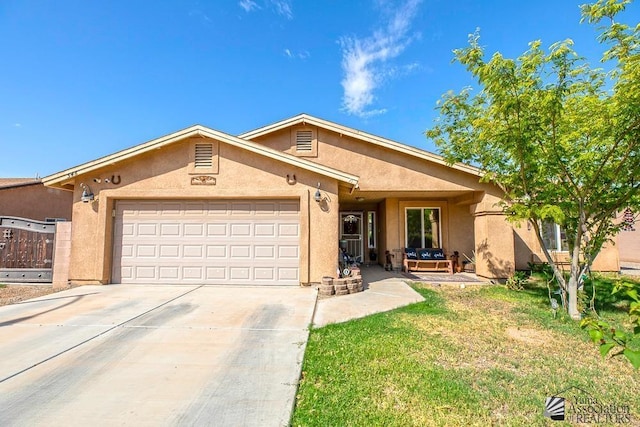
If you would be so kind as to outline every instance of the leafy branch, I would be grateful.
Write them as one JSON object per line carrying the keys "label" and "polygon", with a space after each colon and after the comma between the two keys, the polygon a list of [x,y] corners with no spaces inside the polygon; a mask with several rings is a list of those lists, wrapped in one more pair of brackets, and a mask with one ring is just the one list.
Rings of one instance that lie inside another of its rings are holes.
{"label": "leafy branch", "polygon": [[600,318],[596,315],[591,317],[584,318],[581,323],[582,327],[588,329],[591,340],[599,346],[599,350],[603,358],[613,351],[612,357],[622,356],[626,358],[636,370],[640,368],[640,347],[633,347],[631,343],[638,337],[640,337],[640,297],[638,293],[637,285],[624,281],[619,281],[613,289],[612,294],[618,294],[622,293],[631,299],[628,315],[632,327],[631,331],[624,330],[613,326],[608,322]]}

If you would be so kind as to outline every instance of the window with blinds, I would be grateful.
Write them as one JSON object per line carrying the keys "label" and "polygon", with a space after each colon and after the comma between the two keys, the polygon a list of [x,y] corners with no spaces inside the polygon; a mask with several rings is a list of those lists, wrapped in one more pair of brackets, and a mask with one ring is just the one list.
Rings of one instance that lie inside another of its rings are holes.
{"label": "window with blinds", "polygon": [[195,144],[195,154],[194,167],[197,169],[207,168],[209,169],[213,167],[213,144],[208,143],[206,144]]}

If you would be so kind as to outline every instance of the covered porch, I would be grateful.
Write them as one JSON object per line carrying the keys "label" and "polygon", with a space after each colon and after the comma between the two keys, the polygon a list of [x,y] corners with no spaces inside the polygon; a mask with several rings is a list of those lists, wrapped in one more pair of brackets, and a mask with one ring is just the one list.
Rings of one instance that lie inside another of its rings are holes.
{"label": "covered porch", "polygon": [[515,249],[514,228],[505,219],[500,209],[484,191],[407,191],[387,192],[357,191],[342,191],[339,195],[339,232],[340,246],[356,261],[366,265],[385,265],[388,260],[385,254],[389,255],[393,269],[400,270],[405,248],[441,248],[449,259],[457,251],[461,262],[470,259],[475,259],[475,273],[482,277],[499,279],[509,277],[515,269]]}

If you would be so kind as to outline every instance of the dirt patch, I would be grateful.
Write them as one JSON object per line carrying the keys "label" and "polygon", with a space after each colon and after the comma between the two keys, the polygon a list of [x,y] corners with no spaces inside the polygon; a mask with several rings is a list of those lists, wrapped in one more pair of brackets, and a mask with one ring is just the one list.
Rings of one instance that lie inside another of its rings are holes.
{"label": "dirt patch", "polygon": [[543,346],[553,341],[553,336],[547,331],[533,329],[527,328],[519,328],[511,327],[506,329],[506,333],[507,337],[528,344],[538,346]]}
{"label": "dirt patch", "polygon": [[54,293],[69,288],[58,288],[54,289],[51,285],[19,285],[7,285],[3,287],[0,287],[0,306],[2,306],[17,303],[26,300]]}

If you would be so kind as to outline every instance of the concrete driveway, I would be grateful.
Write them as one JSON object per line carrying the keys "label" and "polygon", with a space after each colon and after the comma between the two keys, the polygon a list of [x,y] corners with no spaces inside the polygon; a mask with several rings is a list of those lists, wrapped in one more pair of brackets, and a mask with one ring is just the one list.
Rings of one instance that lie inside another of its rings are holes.
{"label": "concrete driveway", "polygon": [[0,307],[0,426],[198,425],[269,426],[288,425],[316,299],[316,289],[292,287],[222,287],[218,286],[112,285],[108,286],[85,286],[14,305]]}

